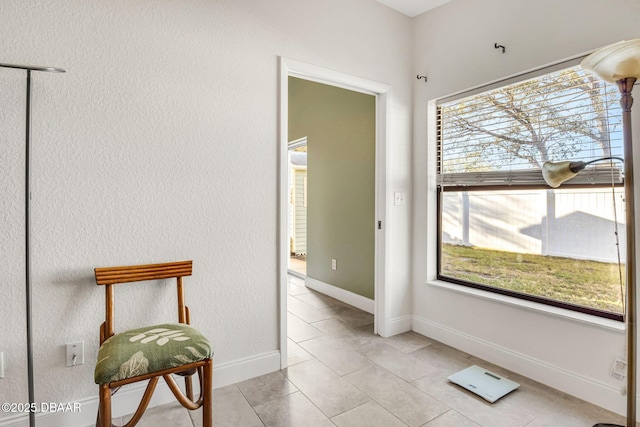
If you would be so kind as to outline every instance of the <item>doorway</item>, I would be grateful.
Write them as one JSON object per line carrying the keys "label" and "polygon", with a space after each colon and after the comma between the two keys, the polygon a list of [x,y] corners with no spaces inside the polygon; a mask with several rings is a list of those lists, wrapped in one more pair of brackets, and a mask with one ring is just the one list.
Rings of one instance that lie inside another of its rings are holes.
{"label": "doorway", "polygon": [[[280,65],[280,114],[279,229],[279,267],[278,271],[280,311],[280,336],[281,368],[287,367],[287,279],[290,254],[289,225],[289,178],[288,174],[289,140],[289,78],[293,77],[372,96],[374,100],[375,131],[374,156],[374,171],[370,179],[374,182],[373,215],[365,221],[373,236],[373,298],[361,298],[371,303],[368,310],[374,314],[374,332],[385,337],[389,328],[389,316],[387,312],[385,298],[387,262],[386,253],[387,231],[386,226],[386,196],[387,192],[386,163],[387,104],[390,87],[384,84],[360,78],[289,59],[281,58]],[[336,262],[330,258],[330,268],[334,269]],[[307,277],[309,274],[309,265],[307,265]],[[339,259],[336,267],[340,269]]]}

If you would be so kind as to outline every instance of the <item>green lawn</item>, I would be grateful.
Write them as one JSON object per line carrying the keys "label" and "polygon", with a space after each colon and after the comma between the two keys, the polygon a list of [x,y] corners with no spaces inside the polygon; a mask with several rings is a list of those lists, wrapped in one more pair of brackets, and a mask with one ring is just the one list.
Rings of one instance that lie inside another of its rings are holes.
{"label": "green lawn", "polygon": [[[443,245],[442,274],[450,277],[544,297],[598,309],[619,313],[623,312],[618,266],[614,263],[606,263],[558,257],[516,253],[445,244]],[[622,273],[624,281],[624,265]]]}

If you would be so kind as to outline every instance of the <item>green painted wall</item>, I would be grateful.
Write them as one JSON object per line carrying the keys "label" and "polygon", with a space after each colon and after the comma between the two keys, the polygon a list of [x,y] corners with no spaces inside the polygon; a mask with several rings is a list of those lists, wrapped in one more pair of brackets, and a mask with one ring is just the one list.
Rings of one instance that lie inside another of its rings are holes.
{"label": "green painted wall", "polygon": [[[374,299],[375,169],[375,97],[289,76],[289,141],[307,136],[308,163],[307,236],[307,276],[369,298]],[[337,270],[331,270],[331,259],[337,259]]]}

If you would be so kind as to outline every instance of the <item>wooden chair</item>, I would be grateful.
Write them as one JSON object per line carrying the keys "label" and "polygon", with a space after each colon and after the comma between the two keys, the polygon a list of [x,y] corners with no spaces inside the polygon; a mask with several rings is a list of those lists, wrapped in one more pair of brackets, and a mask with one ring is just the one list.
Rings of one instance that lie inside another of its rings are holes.
{"label": "wooden chair", "polygon": [[[100,329],[100,347],[95,372],[95,380],[99,387],[99,409],[97,423],[97,427],[112,427],[111,401],[113,392],[121,386],[141,381],[149,380],[143,397],[133,417],[124,427],[134,427],[142,416],[148,405],[159,378],[163,377],[169,387],[179,402],[186,408],[192,410],[203,408],[203,427],[212,427],[212,392],[213,352],[209,341],[195,329],[191,327],[189,309],[184,305],[183,277],[192,275],[192,261],[117,267],[95,268],[96,285],[105,286],[106,294],[106,319]],[[114,284],[156,280],[177,278],[178,323],[157,325],[130,330],[115,334],[114,329]],[[191,376],[197,372],[201,391],[198,399],[194,401]],[[177,374],[185,377],[186,396],[182,393],[171,374]]]}

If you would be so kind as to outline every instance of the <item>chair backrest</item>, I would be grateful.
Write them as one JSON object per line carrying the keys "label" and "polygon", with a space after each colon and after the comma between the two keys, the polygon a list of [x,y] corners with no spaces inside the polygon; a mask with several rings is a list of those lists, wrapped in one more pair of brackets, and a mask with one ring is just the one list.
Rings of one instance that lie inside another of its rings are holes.
{"label": "chair backrest", "polygon": [[113,285],[117,284],[164,279],[177,278],[178,318],[179,323],[190,323],[189,311],[184,302],[183,282],[182,278],[186,276],[191,276],[192,272],[192,260],[186,261],[153,264],[95,268],[94,271],[97,285],[104,285],[106,293],[106,312],[105,321],[102,326],[100,340],[101,344],[108,338],[114,335],[114,294]]}

